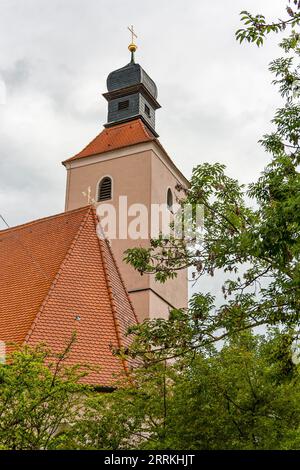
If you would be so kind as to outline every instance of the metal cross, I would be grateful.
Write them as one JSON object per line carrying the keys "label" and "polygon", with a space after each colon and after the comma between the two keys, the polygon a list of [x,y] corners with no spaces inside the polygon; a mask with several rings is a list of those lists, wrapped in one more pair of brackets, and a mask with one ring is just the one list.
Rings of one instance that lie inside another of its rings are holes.
{"label": "metal cross", "polygon": [[137,36],[135,32],[134,33],[134,28],[132,24],[130,29],[130,27],[128,27],[128,29],[131,33],[132,38],[131,42],[134,43],[134,38],[137,38]]}

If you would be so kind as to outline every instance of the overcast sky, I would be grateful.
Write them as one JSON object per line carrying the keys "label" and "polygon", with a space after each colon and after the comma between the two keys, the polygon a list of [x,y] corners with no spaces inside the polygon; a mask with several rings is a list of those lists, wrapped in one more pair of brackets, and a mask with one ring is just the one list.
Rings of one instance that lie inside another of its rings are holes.
{"label": "overcast sky", "polygon": [[137,60],[155,81],[158,87],[161,109],[157,111],[157,129],[162,143],[184,174],[189,177],[193,166],[205,161],[212,162],[221,161],[227,165],[229,174],[245,182],[253,181],[265,165],[267,157],[256,142],[270,127],[269,122],[280,102],[276,89],[271,84],[272,77],[268,70],[268,63],[281,54],[277,45],[278,37],[271,38],[263,48],[236,44],[234,33],[239,26],[239,12],[246,8],[255,13],[262,12],[273,18],[284,15],[285,0],[130,0],[0,0],[0,80],[4,81],[7,91],[6,103],[0,106],[0,212],[11,226],[64,210],[65,170],[60,162],[78,152],[99,133],[106,120],[107,104],[100,94],[106,91],[106,78],[109,72],[129,62],[128,44],[130,37],[127,26],[133,23],[138,35],[138,47]]}

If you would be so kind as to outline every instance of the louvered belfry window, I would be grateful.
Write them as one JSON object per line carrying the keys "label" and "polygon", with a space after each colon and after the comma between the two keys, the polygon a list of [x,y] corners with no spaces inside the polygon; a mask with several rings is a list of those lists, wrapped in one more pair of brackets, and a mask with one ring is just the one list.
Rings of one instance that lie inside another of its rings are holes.
{"label": "louvered belfry window", "polygon": [[112,197],[112,183],[111,178],[107,177],[105,177],[100,181],[98,191],[98,202],[99,202],[111,199]]}
{"label": "louvered belfry window", "polygon": [[150,118],[151,117],[150,110],[149,105],[148,107],[145,103],[145,111],[146,115]]}
{"label": "louvered belfry window", "polygon": [[127,109],[129,106],[129,100],[124,100],[126,101],[122,101],[118,103],[118,110],[120,110]]}

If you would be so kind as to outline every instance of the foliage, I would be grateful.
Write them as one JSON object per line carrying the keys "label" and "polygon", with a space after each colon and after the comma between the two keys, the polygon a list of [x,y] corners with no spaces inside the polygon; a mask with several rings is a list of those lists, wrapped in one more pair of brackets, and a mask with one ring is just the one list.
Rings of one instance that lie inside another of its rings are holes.
{"label": "foliage", "polygon": [[88,407],[82,421],[77,423],[66,438],[68,448],[109,449],[199,449],[275,449],[298,448],[300,435],[300,392],[299,369],[291,360],[291,347],[292,335],[273,331],[268,337],[258,336],[246,333],[228,338],[225,345],[220,351],[210,347],[203,354],[189,355],[174,363],[158,363],[133,372],[130,385],[111,394],[92,398],[87,403]]}
{"label": "foliage", "polygon": [[66,434],[66,441],[70,449],[106,449],[110,450],[134,448],[139,448],[141,444],[148,441],[150,436],[156,436],[157,441],[162,441],[163,431],[163,426],[162,422],[164,413],[164,385],[165,375],[161,372],[166,369],[161,364],[147,369],[139,368],[132,374],[127,386],[118,388],[112,394],[101,394],[95,395],[85,402],[86,408],[81,420]]}
{"label": "foliage", "polygon": [[[284,20],[280,19],[272,22],[267,22],[265,16],[261,14],[253,15],[247,11],[243,11],[240,13],[241,19],[245,27],[240,29],[236,32],[236,38],[241,44],[244,40],[255,44],[258,46],[262,45],[267,35],[273,32],[278,33],[284,31],[289,26],[293,28],[300,24],[300,0],[288,0],[288,5],[286,8],[288,18]],[[298,35],[294,38],[298,40]]]}
{"label": "foliage", "polygon": [[[300,177],[299,173],[300,153],[300,86],[299,73],[300,37],[294,30],[280,44],[286,56],[271,62],[270,69],[275,76],[274,81],[285,101],[284,106],[276,111],[273,121],[274,132],[263,136],[260,143],[271,156],[271,160],[257,181],[245,187],[225,173],[225,165],[204,163],[194,168],[189,189],[183,189],[181,205],[204,206],[205,228],[201,245],[192,245],[190,239],[160,238],[152,241],[149,248],[128,250],[124,259],[142,273],[154,274],[157,280],[161,282],[176,276],[179,270],[190,267],[196,280],[205,275],[213,276],[219,269],[228,274],[228,278],[223,287],[223,304],[216,307],[214,298],[208,293],[198,293],[193,296],[188,312],[174,310],[169,321],[158,321],[148,322],[132,332],[144,338],[144,356],[149,355],[148,341],[159,360],[183,354],[190,350],[196,350],[229,334],[261,325],[281,325],[286,328],[295,327],[299,324],[300,306]],[[254,40],[269,32],[252,21],[245,31],[245,36],[255,30]],[[300,17],[300,4],[296,1],[293,14],[287,23],[295,27]]]}
{"label": "foliage", "polygon": [[0,414],[1,418],[0,445],[2,449],[115,449],[277,449],[298,448],[300,444],[300,394],[299,367],[292,362],[291,347],[294,335],[292,331],[284,334],[274,330],[267,337],[255,335],[248,332],[228,337],[223,348],[219,350],[211,346],[196,354],[190,352],[175,362],[148,363],[145,367],[133,370],[126,386],[109,393],[97,393],[77,384],[81,374],[62,365],[54,369],[49,360],[52,356],[40,346],[34,349],[26,348],[16,352],[11,357],[10,364],[0,366]]}
{"label": "foliage", "polygon": [[68,353],[69,347],[62,353],[56,357],[41,345],[34,348],[25,347],[12,353],[9,358],[7,364],[0,364],[0,448],[16,450],[27,450],[48,449],[56,446],[56,442],[60,440],[60,433],[69,422],[75,421],[79,411],[82,406],[83,386],[78,383],[83,374],[78,367],[65,367],[64,363]]}

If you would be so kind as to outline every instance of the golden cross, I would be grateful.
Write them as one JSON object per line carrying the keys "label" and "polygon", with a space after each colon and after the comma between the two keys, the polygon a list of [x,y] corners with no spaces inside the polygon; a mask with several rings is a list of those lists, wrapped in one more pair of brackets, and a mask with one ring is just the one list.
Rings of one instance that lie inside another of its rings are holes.
{"label": "golden cross", "polygon": [[131,33],[132,38],[131,42],[134,43],[134,38],[137,38],[137,36],[135,32],[134,33],[134,28],[132,24],[130,29],[130,27],[128,27],[128,29]]}

